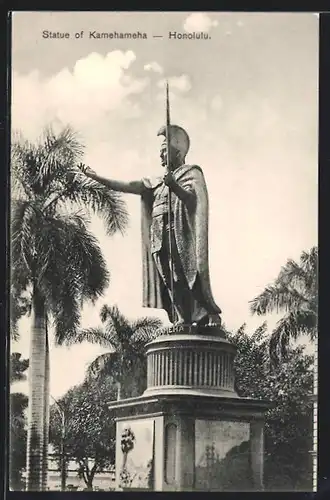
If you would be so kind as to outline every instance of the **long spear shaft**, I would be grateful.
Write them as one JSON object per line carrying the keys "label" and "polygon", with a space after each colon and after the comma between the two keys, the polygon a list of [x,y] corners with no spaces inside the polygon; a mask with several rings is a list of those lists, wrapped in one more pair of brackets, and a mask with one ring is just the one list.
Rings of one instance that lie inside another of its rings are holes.
{"label": "long spear shaft", "polygon": [[[169,235],[169,259],[170,277],[171,301],[172,318],[174,322],[175,315],[174,300],[174,288],[173,265],[172,242],[172,193],[170,188],[168,185],[168,213]],[[167,81],[166,83],[166,137],[167,159],[167,173],[171,172],[170,151],[170,117],[169,94],[169,86]]]}

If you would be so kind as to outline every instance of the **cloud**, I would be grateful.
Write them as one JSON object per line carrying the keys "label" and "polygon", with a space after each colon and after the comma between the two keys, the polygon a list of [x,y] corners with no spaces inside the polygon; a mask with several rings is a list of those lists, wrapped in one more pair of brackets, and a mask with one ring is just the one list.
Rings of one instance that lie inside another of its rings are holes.
{"label": "cloud", "polygon": [[[182,93],[187,92],[192,89],[192,84],[189,76],[184,74],[180,76],[175,76],[168,78],[169,88],[171,90],[177,90]],[[158,82],[158,87],[160,88],[164,88],[165,86],[165,79],[163,79]]]}
{"label": "cloud", "polygon": [[146,71],[150,71],[161,74],[163,73],[163,68],[155,61],[149,63],[144,65],[144,70]]}
{"label": "cloud", "polygon": [[115,50],[104,56],[94,52],[77,61],[72,71],[66,68],[46,80],[39,72],[35,71],[27,75],[14,74],[12,88],[12,122],[13,128],[19,128],[30,135],[37,131],[48,121],[53,120],[63,123],[69,123],[73,126],[78,128],[84,133],[86,128],[90,129],[92,124],[108,118],[109,112],[114,119],[134,117],[138,116],[140,112],[138,104],[134,100],[134,96],[142,93],[148,84],[148,78],[140,79],[133,77],[131,70],[131,66],[136,59],[135,52]]}
{"label": "cloud", "polygon": [[223,107],[223,101],[222,97],[218,94],[212,98],[210,105],[211,109],[218,112],[219,111],[221,111]]}
{"label": "cloud", "polygon": [[188,32],[195,32],[193,31],[199,32],[203,31],[204,32],[209,32],[212,27],[216,27],[218,25],[218,21],[212,19],[207,15],[203,13],[193,13],[187,17],[184,23],[184,30]]}

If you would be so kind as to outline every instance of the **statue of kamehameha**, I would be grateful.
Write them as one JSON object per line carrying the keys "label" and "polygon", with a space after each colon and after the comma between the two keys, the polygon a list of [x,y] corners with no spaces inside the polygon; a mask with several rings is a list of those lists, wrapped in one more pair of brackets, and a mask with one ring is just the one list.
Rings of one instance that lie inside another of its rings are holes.
{"label": "statue of kamehameha", "polygon": [[170,124],[168,85],[166,85],[166,124],[158,131],[158,135],[164,137],[160,152],[162,166],[167,168],[164,177],[149,178],[128,182],[115,181],[100,177],[88,167],[82,167],[86,175],[113,190],[140,195],[142,206],[142,230],[143,290],[143,307],[166,309],[171,322],[177,325],[221,325],[220,309],[214,301],[210,283],[208,253],[208,193],[202,169],[196,165],[189,165],[185,163],[190,144],[189,136],[183,128]]}

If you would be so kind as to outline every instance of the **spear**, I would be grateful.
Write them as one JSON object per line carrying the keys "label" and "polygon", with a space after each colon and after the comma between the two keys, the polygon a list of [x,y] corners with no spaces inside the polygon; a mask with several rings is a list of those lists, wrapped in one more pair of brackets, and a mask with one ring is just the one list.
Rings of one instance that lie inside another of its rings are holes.
{"label": "spear", "polygon": [[[170,289],[172,297],[171,298],[172,320],[174,321],[175,314],[174,301],[174,288],[173,267],[172,244],[172,195],[170,187],[168,185],[168,213],[169,235],[169,257],[170,279]],[[170,151],[170,116],[169,93],[169,86],[166,80],[166,139],[167,161],[167,172],[170,173],[171,172]]]}

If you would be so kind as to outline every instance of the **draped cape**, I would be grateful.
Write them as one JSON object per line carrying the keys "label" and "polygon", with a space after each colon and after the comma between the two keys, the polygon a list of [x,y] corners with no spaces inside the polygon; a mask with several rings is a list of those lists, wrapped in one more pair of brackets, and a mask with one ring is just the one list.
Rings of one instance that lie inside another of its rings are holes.
{"label": "draped cape", "polygon": [[[210,285],[208,245],[208,193],[202,169],[196,165],[182,165],[173,172],[174,178],[182,188],[194,192],[196,202],[190,210],[172,191],[172,205],[174,228],[174,237],[183,271],[190,289],[193,289],[197,276],[199,277],[204,304],[210,314],[220,314],[221,310],[215,302]],[[163,299],[164,284],[158,272],[151,252],[150,239],[150,230],[152,219],[153,191],[162,184],[162,177],[142,179],[147,189],[141,197],[142,213],[141,211],[143,282],[143,307],[158,308],[164,308]]]}

